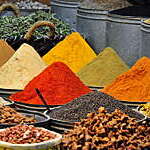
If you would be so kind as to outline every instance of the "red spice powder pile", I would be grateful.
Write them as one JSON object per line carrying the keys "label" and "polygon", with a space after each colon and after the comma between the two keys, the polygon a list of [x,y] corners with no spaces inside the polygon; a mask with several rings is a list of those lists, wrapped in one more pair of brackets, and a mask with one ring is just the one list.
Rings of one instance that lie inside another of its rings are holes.
{"label": "red spice powder pile", "polygon": [[39,98],[36,92],[35,93],[35,88],[38,88],[46,100],[49,105],[60,105],[65,104],[69,102],[74,99],[79,97],[90,92],[91,92],[91,90],[83,84],[77,76],[72,72],[68,66],[61,62],[57,62],[55,63],[54,63],[48,67],[40,74],[31,81],[29,83],[25,88],[24,91],[16,93],[10,96],[10,99],[16,101],[18,101],[30,104],[43,104]]}

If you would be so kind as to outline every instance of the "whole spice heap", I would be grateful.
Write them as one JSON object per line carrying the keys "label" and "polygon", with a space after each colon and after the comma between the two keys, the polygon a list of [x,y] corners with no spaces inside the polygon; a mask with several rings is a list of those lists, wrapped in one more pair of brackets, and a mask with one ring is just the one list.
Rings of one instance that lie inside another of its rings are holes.
{"label": "whole spice heap", "polygon": [[42,142],[51,140],[56,138],[56,135],[52,133],[49,131],[45,130],[41,128],[35,127],[31,125],[30,126],[24,125],[19,125],[14,127],[8,128],[7,127],[4,131],[0,131],[0,141],[2,141],[14,144],[25,144],[40,143]]}
{"label": "whole spice heap", "polygon": [[65,134],[63,139],[62,141],[63,147],[67,150],[75,150],[79,149],[86,150],[126,150],[124,149],[133,150],[141,150],[145,148],[145,149],[150,147],[150,127],[145,124],[140,124],[135,121],[135,119],[131,118],[117,109],[113,112],[111,114],[107,113],[107,112],[104,107],[100,107],[97,113],[91,113],[87,115],[87,119],[85,119],[75,125],[74,129]]}
{"label": "whole spice heap", "polygon": [[92,86],[105,86],[111,83],[116,77],[122,73],[127,71],[129,69],[128,67],[118,55],[112,48],[105,48],[94,60],[81,69],[78,73],[79,78],[87,85]]}
{"label": "whole spice heap", "polygon": [[27,117],[23,115],[22,114],[17,112],[17,111],[10,107],[6,106],[0,105],[0,124],[23,124],[30,123],[34,123],[37,121],[32,117]]}
{"label": "whole spice heap", "polygon": [[[59,36],[59,38],[63,37],[71,33],[71,30],[68,24],[66,24],[60,20],[56,18],[54,14],[43,12],[45,11],[38,11],[36,12],[31,14],[27,16],[16,17],[10,16],[5,16],[1,17],[0,22],[0,39],[5,39],[12,38],[16,39],[18,37],[22,37],[26,34],[28,30],[35,22],[40,21],[49,21],[53,23],[56,27],[56,36]],[[48,31],[49,33],[49,28],[47,27],[43,27],[38,29],[34,32],[34,38],[35,40],[39,38],[45,36],[43,37],[49,38],[47,35]]]}
{"label": "whole spice heap", "polygon": [[32,47],[27,44],[23,44],[15,53],[0,69],[0,88],[9,89],[23,89],[27,83],[40,73],[46,68],[46,64],[44,62],[38,54]]}
{"label": "whole spice heap", "polygon": [[96,112],[98,109],[98,108],[102,106],[106,108],[109,113],[113,112],[115,109],[119,109],[130,116],[136,118],[137,120],[144,119],[144,115],[140,114],[129,108],[113,98],[112,97],[100,92],[96,91],[97,92],[92,92],[88,94],[82,96],[61,107],[55,109],[50,112],[49,113],[50,118],[51,118],[64,121],[73,122],[75,122],[82,121],[80,120],[86,118],[87,114],[92,112]]}
{"label": "whole spice heap", "polygon": [[149,117],[150,117],[150,103],[146,103],[148,104],[143,104],[141,105],[139,110],[145,115]]}
{"label": "whole spice heap", "polygon": [[92,49],[86,42],[78,32],[74,32],[68,36],[61,42],[60,42],[46,54],[43,58],[43,59],[47,64],[51,64],[54,62],[59,61],[63,62],[67,65],[73,70],[71,71],[77,72],[88,63],[93,60],[96,56],[96,55]]}
{"label": "whole spice heap", "polygon": [[81,0],[81,7],[84,8],[94,9],[107,10],[111,10],[118,9],[130,6],[131,4],[127,2],[129,1],[125,0]]}
{"label": "whole spice heap", "polygon": [[50,6],[49,6],[45,4],[43,4],[37,1],[28,0],[22,1],[18,0],[14,2],[20,9],[50,9]]}
{"label": "whole spice heap", "polygon": [[61,105],[67,103],[80,96],[88,93],[92,91],[91,90],[83,84],[77,76],[70,70],[68,66],[67,66],[63,63],[59,62],[55,62],[57,63],[54,63],[48,67],[40,74],[31,81],[29,83],[22,92],[19,92],[10,96],[10,100],[11,99],[15,101],[18,101],[31,104],[43,104],[39,97],[38,96],[35,90],[35,88],[38,88],[49,105]]}
{"label": "whole spice heap", "polygon": [[3,40],[0,40],[0,66],[1,66],[7,62],[8,60],[15,52],[12,47],[8,45],[8,43]]}
{"label": "whole spice heap", "polygon": [[116,99],[126,101],[141,101],[146,102],[150,101],[150,59],[146,57],[142,57],[142,58],[138,60],[134,66],[128,71],[122,74],[115,79],[111,84],[107,86],[102,90],[101,91],[116,98]]}

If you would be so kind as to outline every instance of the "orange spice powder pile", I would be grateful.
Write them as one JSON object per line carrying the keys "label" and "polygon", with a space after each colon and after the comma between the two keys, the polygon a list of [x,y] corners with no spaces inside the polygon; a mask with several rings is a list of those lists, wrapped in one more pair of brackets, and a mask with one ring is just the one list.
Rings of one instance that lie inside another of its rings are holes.
{"label": "orange spice powder pile", "polygon": [[109,85],[102,90],[101,91],[116,98],[116,99],[126,101],[137,101],[150,102],[150,59],[146,57],[142,57],[142,58],[138,60],[134,66],[128,71],[124,73],[119,76]]}

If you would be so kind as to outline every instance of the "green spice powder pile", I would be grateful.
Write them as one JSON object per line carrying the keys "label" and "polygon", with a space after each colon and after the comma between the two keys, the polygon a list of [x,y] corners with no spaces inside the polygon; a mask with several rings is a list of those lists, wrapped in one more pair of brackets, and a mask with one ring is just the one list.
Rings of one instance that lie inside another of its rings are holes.
{"label": "green spice powder pile", "polygon": [[86,85],[91,86],[102,86],[102,87],[107,85],[111,83],[116,77],[122,73],[127,71],[129,69],[127,65],[125,63],[112,48],[105,48],[93,61],[81,69],[78,73],[78,75],[80,78]]}

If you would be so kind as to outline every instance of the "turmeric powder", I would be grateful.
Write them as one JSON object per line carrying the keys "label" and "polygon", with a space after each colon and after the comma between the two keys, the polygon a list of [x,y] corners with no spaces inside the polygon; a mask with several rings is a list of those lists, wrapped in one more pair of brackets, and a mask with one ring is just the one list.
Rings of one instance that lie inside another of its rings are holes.
{"label": "turmeric powder", "polygon": [[128,71],[119,76],[109,85],[102,90],[101,91],[116,98],[116,99],[126,101],[136,101],[149,102],[150,100],[150,59],[146,57],[142,57],[142,58],[138,60],[134,66]]}
{"label": "turmeric powder", "polygon": [[15,52],[12,47],[7,44],[8,43],[3,40],[0,40],[0,66],[1,66],[7,62],[8,60]]}
{"label": "turmeric powder", "polygon": [[70,68],[73,72],[77,72],[83,67],[91,61],[96,57],[96,55],[92,49],[86,42],[79,33],[75,32],[65,38],[64,40],[59,43],[53,48],[44,56],[43,55],[43,59],[47,64],[51,64],[58,61],[61,62],[62,62],[69,66]]}

